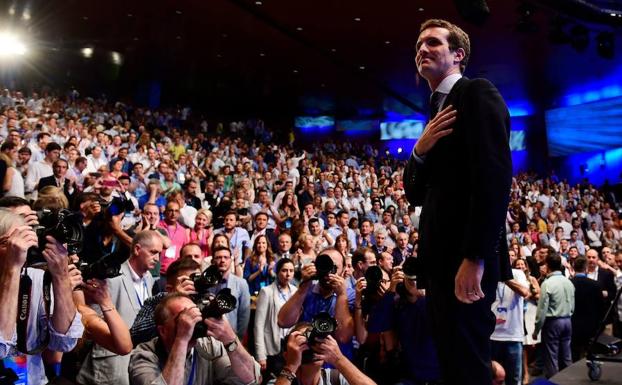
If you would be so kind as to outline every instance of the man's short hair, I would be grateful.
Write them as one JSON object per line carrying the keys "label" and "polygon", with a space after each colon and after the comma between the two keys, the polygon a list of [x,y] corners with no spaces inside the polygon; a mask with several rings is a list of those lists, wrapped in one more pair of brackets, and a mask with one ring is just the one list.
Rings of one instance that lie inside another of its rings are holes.
{"label": "man's short hair", "polygon": [[55,167],[60,163],[64,163],[68,166],[69,165],[67,160],[63,159],[64,158],[61,158],[57,159],[57,160],[53,162],[53,167]]}
{"label": "man's short hair", "polygon": [[450,22],[442,19],[430,19],[423,22],[420,28],[420,33],[429,28],[437,27],[447,29],[449,33],[447,40],[449,45],[449,49],[453,52],[460,48],[464,50],[465,54],[464,57],[460,63],[460,70],[463,74],[470,57],[470,40],[468,34],[461,29],[461,28]]}
{"label": "man's short hair", "polygon": [[314,223],[318,223],[319,225],[319,219],[315,217],[313,217],[309,219],[308,224],[310,226]]}
{"label": "man's short hair", "polygon": [[[167,284],[171,285],[175,285],[175,282],[180,274],[180,272],[190,270],[195,271],[200,269],[200,265],[194,260],[190,257],[182,257],[172,263],[168,266],[166,276]],[[196,244],[188,244],[183,247],[190,245],[198,245]]]}
{"label": "man's short hair", "polygon": [[231,257],[231,251],[229,247],[223,246],[217,246],[219,247],[215,247],[212,251],[212,255],[216,255],[214,254],[219,251],[226,250],[229,254]]}
{"label": "man's short hair", "polygon": [[561,271],[562,267],[562,261],[561,256],[557,255],[559,254],[553,253],[555,254],[549,254],[546,259],[546,264],[550,272],[557,271]]}
{"label": "man's short hair", "polygon": [[336,216],[338,218],[345,214],[346,214],[350,215],[349,214],[347,210],[343,210],[343,209],[339,211],[338,212]]}
{"label": "man's short hair", "polygon": [[161,237],[160,233],[156,231],[150,230],[145,230],[136,234],[132,240],[131,248],[132,252],[133,252],[136,245],[140,244],[141,246],[150,245],[153,239],[157,237]]}
{"label": "man's short hair", "polygon": [[269,219],[269,217],[267,213],[265,212],[257,212],[259,213],[255,214],[254,220],[255,220],[260,216],[262,215],[266,217],[266,219]]}
{"label": "man's short hair", "polygon": [[26,147],[23,147],[18,150],[18,154],[21,154],[26,153],[30,155],[32,155],[32,152],[30,148]]}
{"label": "man's short hair", "polygon": [[157,326],[163,325],[171,316],[171,315],[167,307],[171,302],[176,300],[180,298],[186,298],[191,299],[187,295],[177,292],[171,293],[166,295],[156,307],[154,314],[154,321]]}
{"label": "man's short hair", "polygon": [[42,139],[49,136],[50,138],[51,136],[51,134],[46,132],[42,132],[37,135],[37,139],[38,143]]}
{"label": "man's short hair", "polygon": [[15,196],[5,196],[1,198],[0,199],[0,208],[13,208],[25,206],[29,206],[30,208],[30,204],[29,201],[23,198]]}
{"label": "man's short hair", "polygon": [[238,217],[237,212],[232,210],[227,211],[224,215],[223,218],[225,218],[230,215],[233,215],[237,221]]}
{"label": "man's short hair", "polygon": [[58,143],[54,142],[51,142],[46,145],[46,147],[45,152],[48,153],[56,150],[61,151],[61,147]]}
{"label": "man's short hair", "polygon": [[360,247],[355,250],[352,256],[352,265],[356,267],[359,262],[364,263],[366,262],[366,254],[369,253],[373,253],[373,249],[366,247]]}
{"label": "man's short hair", "polygon": [[576,273],[585,273],[587,268],[588,261],[586,257],[584,256],[580,256],[576,258],[574,262],[574,266],[573,266]]}

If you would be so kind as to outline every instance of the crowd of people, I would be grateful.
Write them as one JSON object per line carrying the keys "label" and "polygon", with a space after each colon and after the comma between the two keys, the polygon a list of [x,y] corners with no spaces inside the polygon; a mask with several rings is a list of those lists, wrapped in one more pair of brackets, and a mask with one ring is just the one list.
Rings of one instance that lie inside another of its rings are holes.
{"label": "crowd of people", "polygon": [[[429,384],[442,383],[426,306],[425,288],[417,279],[418,230],[421,208],[408,204],[403,183],[404,162],[382,155],[370,144],[315,142],[304,151],[291,133],[280,143],[260,119],[211,127],[186,108],[155,110],[79,96],[76,92],[63,96],[5,90],[0,97],[0,179],[3,188],[0,203],[0,290],[0,357],[28,353],[28,383],[43,384],[58,378],[78,384],[192,384],[231,383],[366,384]],[[499,284],[492,310],[497,320],[491,343],[497,382],[511,384],[525,383],[540,369],[548,377],[586,354],[587,345],[622,283],[622,223],[615,195],[586,183],[573,186],[556,178],[523,173],[514,176],[506,222],[507,241],[514,279]],[[54,231],[45,210],[63,213],[57,221],[76,219],[83,231],[79,248],[54,237],[68,232]],[[622,302],[607,322],[616,336],[622,336]],[[209,312],[224,294],[234,297],[235,308]],[[28,306],[22,303],[23,282],[30,282]],[[447,227],[445,242],[457,242]],[[38,256],[46,270],[35,268]]]}

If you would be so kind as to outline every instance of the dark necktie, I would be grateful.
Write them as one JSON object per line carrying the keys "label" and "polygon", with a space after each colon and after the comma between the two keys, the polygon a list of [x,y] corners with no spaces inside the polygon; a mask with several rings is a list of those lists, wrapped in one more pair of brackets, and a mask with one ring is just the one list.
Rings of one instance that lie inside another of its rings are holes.
{"label": "dark necktie", "polygon": [[434,118],[441,108],[441,100],[443,96],[445,96],[446,95],[440,92],[433,92],[430,99],[430,119]]}

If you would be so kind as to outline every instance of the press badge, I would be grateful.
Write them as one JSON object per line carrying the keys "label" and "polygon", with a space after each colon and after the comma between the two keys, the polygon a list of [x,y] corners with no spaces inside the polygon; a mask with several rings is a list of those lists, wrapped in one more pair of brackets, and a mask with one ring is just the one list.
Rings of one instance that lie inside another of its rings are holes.
{"label": "press badge", "polygon": [[165,253],[165,257],[169,259],[174,258],[175,258],[176,254],[176,245],[173,245],[166,249]]}
{"label": "press badge", "polygon": [[497,307],[496,310],[496,323],[497,325],[506,323],[507,319],[508,309],[505,307]]}

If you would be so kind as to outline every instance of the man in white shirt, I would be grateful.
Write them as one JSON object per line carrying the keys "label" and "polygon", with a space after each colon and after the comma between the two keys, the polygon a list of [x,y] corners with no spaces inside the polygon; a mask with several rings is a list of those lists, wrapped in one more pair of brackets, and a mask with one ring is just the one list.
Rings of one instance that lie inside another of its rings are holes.
{"label": "man in white shirt", "polygon": [[513,279],[505,282],[499,282],[496,291],[496,298],[491,308],[496,318],[495,330],[491,336],[492,358],[504,367],[506,374],[506,385],[520,385],[522,378],[522,347],[524,339],[524,315],[523,310],[524,300],[529,294],[529,284],[523,271],[516,269],[512,269]]}
{"label": "man in white shirt", "polygon": [[37,194],[36,192],[38,183],[41,178],[47,177],[53,175],[53,170],[52,166],[55,161],[59,159],[61,150],[60,144],[53,142],[47,144],[45,154],[45,158],[39,162],[33,163],[30,166],[25,181],[25,194],[32,193],[32,198],[36,199]]}

